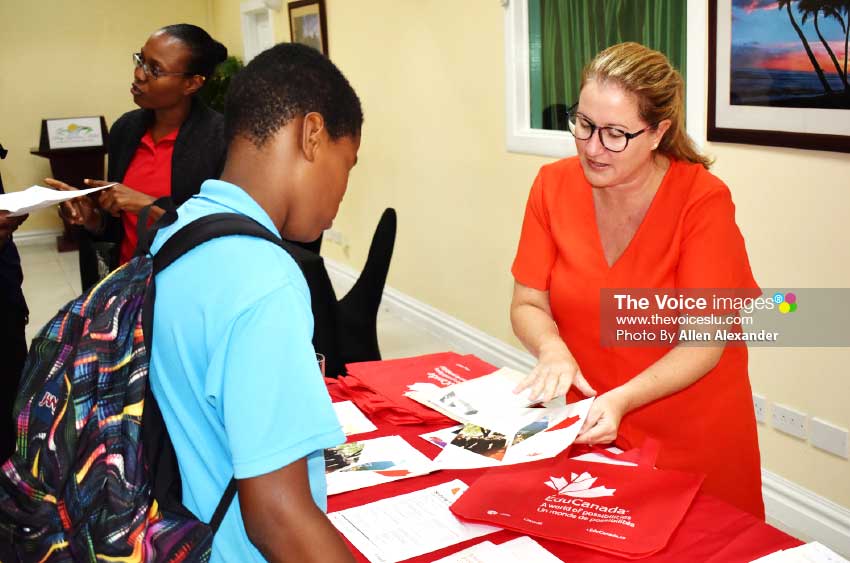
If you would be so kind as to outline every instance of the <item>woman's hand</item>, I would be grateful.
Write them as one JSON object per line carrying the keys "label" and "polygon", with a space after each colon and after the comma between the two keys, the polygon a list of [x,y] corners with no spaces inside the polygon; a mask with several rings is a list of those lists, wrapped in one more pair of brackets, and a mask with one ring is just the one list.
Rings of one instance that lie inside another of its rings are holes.
{"label": "woman's hand", "polygon": [[600,396],[594,400],[584,424],[575,441],[577,443],[585,443],[590,445],[604,443],[611,443],[616,439],[620,423],[623,417],[629,410],[629,403],[627,394],[622,387],[618,387]]}
{"label": "woman's hand", "polygon": [[[101,207],[112,215],[117,217],[123,212],[138,214],[142,208],[154,202],[155,198],[135,190],[125,185],[119,183],[98,193],[98,200]],[[113,184],[113,182],[86,179],[85,182],[89,187],[99,187]]]}
{"label": "woman's hand", "polygon": [[597,393],[584,378],[577,363],[564,343],[559,339],[540,346],[539,351],[538,363],[531,373],[514,389],[514,393],[518,393],[527,388],[532,388],[528,397],[532,400],[539,400],[546,402],[558,396],[565,395],[573,384],[584,396],[593,396]]}
{"label": "woman's hand", "polygon": [[[82,196],[71,200],[60,203],[60,215],[73,225],[80,225],[93,232],[98,230],[101,218],[95,202],[87,196]],[[45,178],[45,183],[52,188],[61,191],[78,191],[78,189],[58,180],[51,178]]]}

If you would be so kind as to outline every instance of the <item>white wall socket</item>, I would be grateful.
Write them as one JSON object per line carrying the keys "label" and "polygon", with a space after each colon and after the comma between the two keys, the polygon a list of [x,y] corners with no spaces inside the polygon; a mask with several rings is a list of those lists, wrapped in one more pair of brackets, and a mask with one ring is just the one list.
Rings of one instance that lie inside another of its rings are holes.
{"label": "white wall socket", "polygon": [[776,429],[780,431],[804,440],[807,438],[807,416],[806,414],[781,404],[775,403],[772,410],[772,426]]}
{"label": "white wall socket", "polygon": [[764,424],[767,422],[768,400],[763,396],[755,393],[751,396],[753,397],[754,408],[755,414],[755,418],[758,423]]}
{"label": "white wall socket", "polygon": [[848,430],[840,428],[820,419],[813,417],[810,423],[810,442],[813,446],[838,456],[848,459]]}
{"label": "white wall socket", "polygon": [[347,245],[347,240],[343,233],[334,229],[328,229],[324,231],[324,239],[328,241],[336,244],[340,246],[344,246]]}

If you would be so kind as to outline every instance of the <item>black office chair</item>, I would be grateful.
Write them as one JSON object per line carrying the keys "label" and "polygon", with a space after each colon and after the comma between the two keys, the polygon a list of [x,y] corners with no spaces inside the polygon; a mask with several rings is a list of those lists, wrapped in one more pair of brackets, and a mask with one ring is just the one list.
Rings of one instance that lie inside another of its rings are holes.
{"label": "black office chair", "polygon": [[345,363],[377,360],[381,359],[377,335],[377,316],[393,252],[397,226],[397,217],[394,208],[387,208],[383,213],[376,228],[370,247],[367,259],[360,276],[348,293],[338,303],[337,312],[338,342],[341,355]]}
{"label": "black office chair", "polygon": [[[380,360],[381,358],[377,335],[377,316],[393,252],[397,225],[395,209],[387,208],[380,219],[373,237],[366,262],[358,279],[346,295],[338,301],[328,278],[322,258],[317,255],[311,260],[302,259],[302,270],[310,286],[314,319],[313,347],[325,356],[327,376],[334,377],[345,373],[345,364],[354,362]],[[300,252],[310,252],[299,248]]]}

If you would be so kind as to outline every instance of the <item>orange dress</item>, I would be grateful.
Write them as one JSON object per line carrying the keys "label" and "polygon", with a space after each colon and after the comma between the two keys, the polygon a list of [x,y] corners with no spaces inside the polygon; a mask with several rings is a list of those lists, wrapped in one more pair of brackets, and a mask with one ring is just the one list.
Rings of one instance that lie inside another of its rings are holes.
{"label": "orange dress", "polygon": [[[561,335],[590,384],[601,394],[628,381],[665,355],[671,347],[602,347],[600,340],[600,288],[727,288],[758,289],[750,268],[744,241],[734,219],[734,208],[728,188],[700,165],[673,160],[640,226],[620,258],[610,268],[605,259],[596,223],[592,190],[583,173],[577,156],[543,166],[532,186],[512,273],[519,283],[549,293],[552,312]],[[706,474],[703,490],[759,517],[764,518],[757,432],[748,374],[746,346],[726,346],[717,366],[689,387],[628,413],[621,421],[616,444],[626,448],[638,447],[648,435],[662,442],[657,466]]]}

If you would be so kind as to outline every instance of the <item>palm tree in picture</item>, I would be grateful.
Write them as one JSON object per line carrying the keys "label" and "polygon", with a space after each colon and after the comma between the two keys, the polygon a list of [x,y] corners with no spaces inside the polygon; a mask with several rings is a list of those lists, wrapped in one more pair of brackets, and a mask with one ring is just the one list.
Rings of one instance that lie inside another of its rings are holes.
{"label": "palm tree in picture", "polygon": [[809,59],[826,93],[832,93],[832,90],[827,80],[823,71],[815,57],[813,52],[809,44],[795,18],[791,9],[791,5],[795,0],[778,0],[778,6],[780,9],[785,8],[792,26],[796,32],[802,43]]}
{"label": "palm tree in picture", "polygon": [[837,74],[842,82],[845,90],[850,91],[846,73],[846,63],[847,55],[845,46],[845,68],[843,71],[835,54],[828,41],[824,38],[819,25],[819,16],[822,12],[825,17],[830,17],[836,19],[841,26],[843,32],[846,29],[842,18],[838,10],[837,2],[833,2],[821,0],[800,0],[798,7],[799,12],[803,15],[801,22],[804,26],[808,18],[813,16],[814,27],[820,40],[831,59]]}

